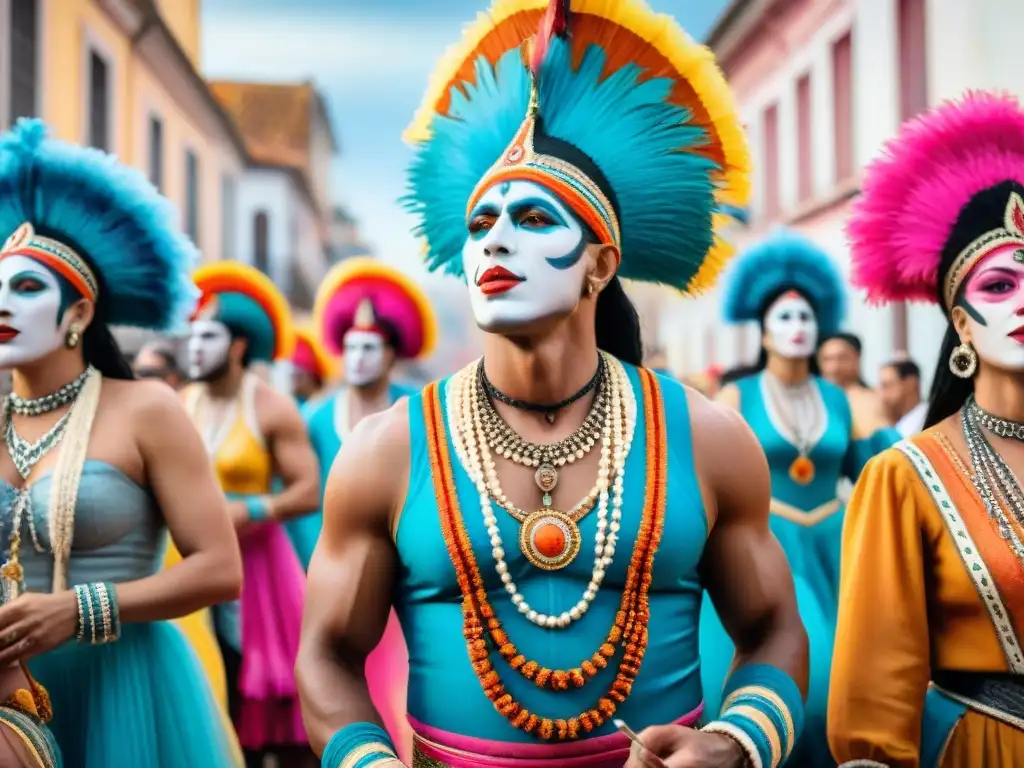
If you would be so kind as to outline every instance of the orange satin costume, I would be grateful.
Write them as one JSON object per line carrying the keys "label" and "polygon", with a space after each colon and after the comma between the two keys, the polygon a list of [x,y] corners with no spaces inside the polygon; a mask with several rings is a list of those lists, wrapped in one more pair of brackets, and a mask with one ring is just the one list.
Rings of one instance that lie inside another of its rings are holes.
{"label": "orange satin costume", "polygon": [[[1021,638],[1024,633],[1024,569],[986,511],[967,474],[966,462],[937,430],[931,429],[871,460],[861,476],[847,509],[843,541],[838,625],[832,667],[828,719],[829,745],[836,760],[841,764],[903,768],[934,765],[943,768],[994,768],[1024,766],[1024,723],[1011,724],[979,711],[970,701],[949,694],[931,683],[935,670],[1022,674]],[[926,695],[946,711],[948,723],[938,728],[926,702]]]}

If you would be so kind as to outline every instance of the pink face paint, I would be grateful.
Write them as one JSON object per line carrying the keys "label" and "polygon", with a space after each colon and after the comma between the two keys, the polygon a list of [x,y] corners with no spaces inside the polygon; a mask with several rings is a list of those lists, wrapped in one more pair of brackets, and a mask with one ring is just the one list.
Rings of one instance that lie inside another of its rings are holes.
{"label": "pink face paint", "polygon": [[1024,264],[1016,259],[1020,248],[1011,245],[994,251],[979,262],[966,278],[961,305],[967,313],[972,345],[981,359],[994,367],[1011,371],[1024,371]]}

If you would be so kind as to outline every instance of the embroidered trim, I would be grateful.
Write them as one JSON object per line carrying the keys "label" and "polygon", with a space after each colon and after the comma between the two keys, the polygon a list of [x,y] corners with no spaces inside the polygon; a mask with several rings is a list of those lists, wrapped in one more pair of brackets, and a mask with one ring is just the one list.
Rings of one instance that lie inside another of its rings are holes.
{"label": "embroidered trim", "polygon": [[1018,729],[1024,731],[1024,719],[1019,718],[966,696],[952,692],[933,682],[930,684],[944,696],[960,703],[972,710]]}
{"label": "embroidered trim", "polygon": [[949,270],[944,289],[944,297],[948,308],[952,307],[958,290],[965,277],[980,259],[998,248],[1013,245],[1024,248],[1024,200],[1017,192],[1010,193],[1004,213],[1004,226],[982,234],[963,249],[953,262]]}
{"label": "embroidered trim", "polygon": [[895,447],[908,457],[931,496],[970,577],[989,614],[1009,667],[1016,674],[1024,673],[1024,656],[1018,639],[1008,619],[1008,614],[985,562],[981,557],[977,546],[970,534],[959,511],[954,504],[934,467],[924,453],[911,442],[901,441]]}
{"label": "embroidered trim", "polygon": [[814,526],[842,510],[844,504],[838,499],[834,499],[811,510],[805,511],[786,503],[773,498],[770,503],[770,513],[791,522],[804,526]]}

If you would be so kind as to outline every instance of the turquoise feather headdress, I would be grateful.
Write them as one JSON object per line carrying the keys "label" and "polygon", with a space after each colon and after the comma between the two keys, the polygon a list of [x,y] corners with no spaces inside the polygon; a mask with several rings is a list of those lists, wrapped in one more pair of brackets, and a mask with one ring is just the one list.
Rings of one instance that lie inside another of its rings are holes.
{"label": "turquoise feather headdress", "polygon": [[2,253],[18,253],[43,261],[67,278],[86,297],[96,299],[99,316],[108,324],[171,332],[184,331],[199,295],[189,276],[197,253],[178,227],[174,208],[138,171],[120,164],[112,155],[47,138],[46,126],[39,120],[22,120],[0,140],[0,240],[9,239]]}
{"label": "turquoise feather headdress", "polygon": [[846,294],[842,277],[832,259],[822,250],[803,236],[789,230],[779,229],[768,238],[754,246],[735,259],[725,277],[723,305],[724,319],[731,323],[760,321],[768,303],[787,290],[795,290],[807,298],[814,307],[821,337],[829,336],[839,331],[845,315]]}
{"label": "turquoise feather headdress", "polygon": [[461,275],[468,209],[492,184],[513,179],[536,181],[560,197],[603,242],[621,249],[620,276],[695,292],[712,285],[729,251],[714,235],[721,205],[745,206],[749,191],[749,152],[728,88],[709,50],[691,40],[670,17],[655,14],[640,0],[498,0],[466,31],[462,43],[444,58],[418,114],[405,137],[416,146],[404,205],[419,219],[417,232],[427,240],[427,266]]}

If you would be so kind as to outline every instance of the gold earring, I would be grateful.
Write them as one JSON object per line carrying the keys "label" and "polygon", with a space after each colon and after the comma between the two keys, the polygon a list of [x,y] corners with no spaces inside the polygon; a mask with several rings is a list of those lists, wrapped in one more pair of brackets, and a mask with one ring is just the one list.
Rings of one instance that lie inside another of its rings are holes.
{"label": "gold earring", "polygon": [[65,340],[65,344],[68,349],[73,349],[77,347],[81,339],[81,330],[77,324],[72,324],[69,328]]}
{"label": "gold earring", "polygon": [[590,296],[594,294],[595,290],[595,286],[593,282],[588,282],[587,291],[588,296]]}
{"label": "gold earring", "polygon": [[949,367],[953,374],[961,378],[966,379],[970,378],[976,373],[978,362],[978,358],[975,350],[970,344],[964,343],[960,343],[953,351],[949,360]]}

